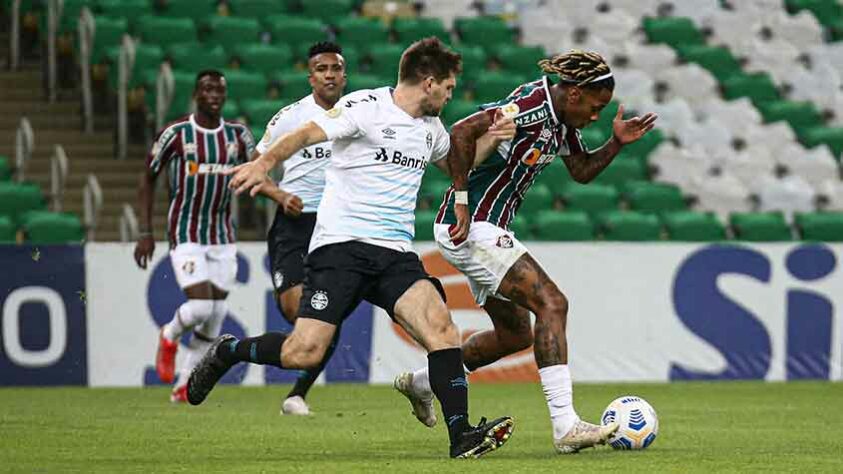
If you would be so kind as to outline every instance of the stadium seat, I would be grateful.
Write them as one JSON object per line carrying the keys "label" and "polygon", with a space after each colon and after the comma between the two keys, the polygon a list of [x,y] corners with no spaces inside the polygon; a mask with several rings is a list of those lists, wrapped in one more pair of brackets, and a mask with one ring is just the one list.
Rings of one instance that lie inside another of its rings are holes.
{"label": "stadium seat", "polygon": [[647,37],[651,43],[667,43],[675,48],[681,45],[696,44],[704,44],[704,38],[702,34],[694,25],[691,19],[684,17],[665,17],[661,18],[645,18],[643,21],[643,27]]}
{"label": "stadium seat", "polygon": [[517,238],[522,241],[532,240],[533,236],[530,226],[527,219],[523,216],[517,215],[512,220],[508,228],[515,236]]}
{"label": "stadium seat", "polygon": [[561,197],[566,187],[572,184],[579,187],[573,180],[564,162],[560,159],[556,159],[543,169],[540,175],[536,178],[536,182],[544,184],[548,186],[554,194],[555,197]]}
{"label": "stadium seat", "polygon": [[181,43],[193,42],[197,41],[197,31],[194,22],[188,18],[175,18],[146,15],[138,20],[137,29],[138,35],[145,44],[153,44],[161,46],[165,48],[172,44]]}
{"label": "stadium seat", "polygon": [[407,18],[397,17],[393,22],[392,27],[399,44],[406,46],[413,42],[425,37],[433,36],[437,37],[446,44],[451,42],[450,37],[444,26],[441,19],[437,18],[426,18],[422,17],[414,18]]}
{"label": "stadium seat", "polygon": [[721,82],[725,79],[733,75],[741,72],[741,67],[737,60],[731,53],[728,48],[720,46],[710,46],[695,44],[680,45],[677,49],[680,57],[687,61],[696,63],[710,72]]}
{"label": "stadium seat", "polygon": [[822,125],[822,118],[819,112],[811,102],[796,102],[786,101],[779,101],[765,102],[758,105],[758,108],[764,119],[764,121],[769,123],[783,120],[787,121],[798,135],[804,130],[811,127]]}
{"label": "stadium seat", "polygon": [[[356,17],[350,17],[339,20],[336,24],[338,43],[344,46],[349,45],[353,46],[363,53],[378,45],[385,46],[389,40],[389,32],[385,25],[379,20],[370,18]],[[399,46],[403,53],[404,48]]]}
{"label": "stadium seat", "polygon": [[268,77],[274,72],[281,70],[289,70],[294,68],[295,64],[292,51],[288,46],[279,44],[249,43],[251,44],[240,44],[235,47],[231,56],[239,61],[241,69],[260,73]]}
{"label": "stadium seat", "polygon": [[566,210],[583,211],[587,212],[592,215],[603,211],[614,210],[618,208],[619,198],[617,190],[611,186],[596,184],[581,185],[575,184],[570,184],[563,189],[562,193],[562,197]]}
{"label": "stadium seat", "polygon": [[[193,99],[192,98],[193,91],[195,84],[195,72],[187,72],[179,70],[173,70],[174,85],[173,96],[167,112],[165,116],[166,121],[170,121],[188,113],[191,109]],[[151,86],[153,91],[155,91],[155,78],[157,75],[157,70],[146,80]],[[147,93],[148,100],[152,99],[148,106],[155,111],[155,97],[154,93]]]}
{"label": "stadium seat", "polygon": [[10,218],[7,216],[0,216],[0,244],[16,243],[16,229]]}
{"label": "stadium seat", "polygon": [[292,50],[296,58],[302,58],[302,62],[306,56],[307,49],[315,42],[327,40],[327,26],[317,19],[283,15],[272,15],[264,19],[264,29],[270,32],[273,43],[289,46]]}
{"label": "stadium seat", "polygon": [[601,127],[596,123],[581,130],[581,139],[587,150],[593,150],[600,147],[610,138],[612,133],[611,128]]}
{"label": "stadium seat", "polygon": [[537,63],[546,56],[544,49],[540,46],[520,46],[516,44],[504,44],[497,48],[492,54],[497,58],[501,65],[501,69],[506,72],[511,72],[520,75],[532,75],[537,69]]}
{"label": "stadium seat", "polygon": [[[457,80],[459,89],[463,81],[474,82],[479,77],[486,73],[487,55],[481,46],[461,44],[453,49],[462,55],[462,60],[463,72]],[[454,98],[464,98],[458,97],[455,92]]]}
{"label": "stadium seat", "polygon": [[534,183],[525,194],[517,215],[521,215],[531,220],[533,215],[539,212],[552,209],[554,197],[549,187],[540,183]]}
{"label": "stadium seat", "polygon": [[229,70],[222,71],[226,78],[228,94],[228,100],[234,100],[238,101],[252,99],[259,99],[266,98],[267,94],[268,80],[262,74],[240,70]]}
{"label": "stadium seat", "polygon": [[451,184],[451,178],[445,174],[435,166],[428,166],[423,176],[420,188],[420,199],[428,200],[433,209],[438,209],[444,197],[444,193]]}
{"label": "stadium seat", "polygon": [[740,74],[729,77],[723,81],[724,97],[729,100],[736,99],[740,97],[748,97],[756,106],[762,102],[779,100],[780,96],[776,87],[769,75],[765,73],[754,73],[752,74]]}
{"label": "stadium seat", "polygon": [[44,208],[45,204],[40,188],[37,184],[31,183],[22,183],[0,182],[0,216],[8,216],[13,223],[18,223],[20,218],[25,212]]}
{"label": "stadium seat", "polygon": [[819,127],[814,127],[804,130],[800,138],[802,142],[806,147],[811,148],[823,144],[827,145],[832,152],[835,158],[839,162],[843,153],[843,127],[827,127],[821,126]]}
{"label": "stadium seat", "polygon": [[642,212],[653,212],[658,213],[666,211],[670,211],[685,210],[687,206],[680,190],[677,186],[671,184],[636,181],[637,182],[629,182],[624,185],[624,197],[628,202],[631,209]]}
{"label": "stadium seat", "polygon": [[328,24],[335,25],[351,15],[355,5],[354,0],[321,0],[319,1],[306,1],[302,2],[304,16],[311,18],[315,18]]}
{"label": "stadium seat", "polygon": [[11,176],[11,168],[9,163],[9,159],[5,156],[0,155],[0,182],[4,182],[10,180]]}
{"label": "stadium seat", "polygon": [[483,47],[487,52],[505,44],[511,44],[515,42],[515,37],[512,31],[501,18],[492,16],[482,16],[484,17],[466,18],[457,18],[454,23],[455,28],[464,44],[477,45]]}
{"label": "stadium seat", "polygon": [[103,62],[107,57],[107,49],[121,43],[124,34],[129,32],[128,22],[126,18],[113,18],[99,15],[95,17],[95,30],[94,41],[91,53],[91,64],[98,64]]}
{"label": "stadium seat", "polygon": [[208,45],[196,42],[189,43],[177,43],[169,46],[167,50],[167,56],[171,61],[173,67],[185,72],[190,72],[195,74],[204,69],[221,69],[227,67],[227,55],[221,45]]}
{"label": "stadium seat", "polygon": [[414,240],[419,241],[433,241],[434,237],[433,228],[437,212],[434,208],[429,210],[415,210],[415,233]]}
{"label": "stadium seat", "polygon": [[478,111],[478,104],[472,101],[454,99],[445,106],[442,115],[442,119],[447,128],[449,127],[458,121]]}
{"label": "stadium seat", "polygon": [[[589,128],[596,128],[604,130],[611,130],[614,118],[617,113],[620,103],[618,100],[612,100],[602,109],[596,122],[589,126]],[[625,115],[629,115],[631,117],[628,107],[625,110]]]}
{"label": "stadium seat", "polygon": [[404,49],[401,45],[385,43],[386,44],[377,44],[370,47],[369,54],[370,61],[368,73],[380,77],[389,78],[393,81],[397,81],[399,64]]}
{"label": "stadium seat", "polygon": [[661,230],[658,218],[654,215],[641,213],[633,211],[620,211],[616,210],[602,213],[598,215],[597,219],[599,230],[605,240],[612,241],[654,241],[661,239]]}
{"label": "stadium seat", "polygon": [[354,73],[349,75],[347,81],[345,92],[345,94],[358,90],[365,89],[373,89],[389,85],[395,85],[396,77],[383,78],[375,75]]}
{"label": "stadium seat", "polygon": [[228,4],[231,10],[231,15],[242,17],[257,18],[259,19],[270,15],[291,13],[287,2],[278,0],[228,0]]}
{"label": "stadium seat", "polygon": [[227,120],[235,120],[239,121],[243,119],[243,115],[241,111],[241,107],[239,105],[236,101],[230,100],[232,101],[226,101],[221,111],[221,115]]}
{"label": "stadium seat", "polygon": [[505,98],[516,88],[527,81],[524,76],[500,72],[489,72],[480,76],[476,79],[474,88],[476,101],[489,102],[501,100]]}
{"label": "stadium seat", "polygon": [[283,101],[251,100],[244,100],[241,105],[241,109],[247,120],[250,126],[261,127],[265,126],[273,117],[281,109],[289,103]]}
{"label": "stadium seat", "polygon": [[84,229],[78,217],[69,213],[56,213],[45,211],[30,211],[24,215],[22,226],[27,241],[34,244],[60,244],[74,242],[81,242],[85,237]]}
{"label": "stadium seat", "polygon": [[169,18],[184,18],[193,20],[198,23],[209,17],[216,15],[219,1],[217,0],[179,0],[177,1],[170,1],[164,2],[165,6],[161,16]]}
{"label": "stadium seat", "polygon": [[534,235],[536,240],[545,241],[577,241],[592,240],[594,237],[594,226],[587,213],[583,212],[561,212],[550,210],[540,212],[534,216]]}
{"label": "stadium seat", "polygon": [[243,43],[252,43],[260,41],[260,35],[261,29],[258,20],[251,18],[244,18],[217,16],[209,17],[202,25],[203,29],[203,41],[207,43],[221,45],[227,48],[230,48]]}
{"label": "stadium seat", "polygon": [[609,166],[598,175],[593,182],[606,185],[619,186],[631,181],[643,181],[647,180],[647,172],[642,162],[632,156],[628,156],[623,150],[621,155],[616,157]]}
{"label": "stadium seat", "polygon": [[292,71],[282,71],[273,75],[272,82],[277,84],[281,89],[280,95],[281,99],[289,103],[300,99],[312,93],[312,89],[309,83],[307,71],[294,70]]}
{"label": "stadium seat", "polygon": [[843,18],[843,6],[834,0],[785,0],[785,4],[787,8],[791,13],[795,13],[804,9],[810,11],[822,25],[827,26],[842,18]]}
{"label": "stadium seat", "polygon": [[669,240],[680,241],[708,242],[726,240],[725,228],[713,213],[706,213],[687,211],[664,212],[661,217]]}
{"label": "stadium seat", "polygon": [[148,0],[98,0],[98,6],[100,14],[115,18],[124,17],[129,23],[130,30],[134,32],[137,20],[146,15],[154,14],[153,4]]}
{"label": "stadium seat", "polygon": [[[93,12],[96,4],[95,0],[64,0],[63,6],[59,20],[58,33],[73,33],[77,31],[78,27],[78,22],[82,9],[87,7]],[[41,18],[44,23],[44,27],[40,30],[46,35],[46,13]]]}
{"label": "stadium seat", "polygon": [[801,236],[802,240],[834,242],[839,242],[843,241],[843,212],[823,212],[819,213],[799,213],[795,214],[795,225]]}
{"label": "stadium seat", "polygon": [[[150,70],[157,71],[165,56],[163,50],[160,46],[153,44],[137,43],[135,46],[135,59],[131,73],[129,84],[130,88],[137,87],[143,83],[143,73]],[[119,70],[118,66],[119,62],[120,46],[112,46],[106,53],[113,67],[109,67],[109,87],[114,90],[118,89]]]}
{"label": "stadium seat", "polygon": [[784,216],[781,212],[774,212],[762,213],[751,212],[747,213],[734,213],[730,214],[729,222],[734,231],[735,238],[739,240],[758,242],[787,241],[792,239],[791,231],[786,222]]}
{"label": "stadium seat", "polygon": [[645,159],[664,141],[664,134],[657,128],[652,130],[635,142],[627,145],[624,148],[624,152],[628,154],[641,157]]}

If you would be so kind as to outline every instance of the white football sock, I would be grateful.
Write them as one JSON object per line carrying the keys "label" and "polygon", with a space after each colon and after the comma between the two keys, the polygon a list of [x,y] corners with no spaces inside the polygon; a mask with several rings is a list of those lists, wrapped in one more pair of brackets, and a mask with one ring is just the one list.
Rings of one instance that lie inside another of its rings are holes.
{"label": "white football sock", "polygon": [[185,350],[185,361],[183,366],[179,371],[175,387],[178,387],[187,383],[192,370],[199,362],[211,344],[211,342],[204,341],[198,338],[193,334]]}
{"label": "white football sock", "polygon": [[[413,381],[412,383],[413,389],[416,393],[425,398],[432,398],[434,395],[430,384],[428,367],[426,366],[420,369],[419,369],[413,373]],[[471,371],[463,364],[463,369],[465,374],[468,375]]]}
{"label": "white football sock", "polygon": [[573,407],[573,400],[572,381],[568,365],[555,365],[539,369],[542,386],[548,405],[552,423],[554,439],[560,439],[566,435],[579,419]]}
{"label": "white football sock", "polygon": [[209,319],[213,313],[214,304],[213,300],[190,299],[177,309],[172,320],[163,327],[162,333],[165,338],[171,341],[175,341],[187,331]]}

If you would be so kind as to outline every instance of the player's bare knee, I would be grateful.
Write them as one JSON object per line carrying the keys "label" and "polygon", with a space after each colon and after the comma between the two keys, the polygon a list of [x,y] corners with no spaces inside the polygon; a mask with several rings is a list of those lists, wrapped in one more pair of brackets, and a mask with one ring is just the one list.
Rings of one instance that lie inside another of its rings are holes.
{"label": "player's bare knee", "polygon": [[326,348],[317,343],[310,341],[304,341],[300,339],[291,339],[282,346],[282,362],[285,368],[296,369],[307,369],[315,367],[320,363]]}

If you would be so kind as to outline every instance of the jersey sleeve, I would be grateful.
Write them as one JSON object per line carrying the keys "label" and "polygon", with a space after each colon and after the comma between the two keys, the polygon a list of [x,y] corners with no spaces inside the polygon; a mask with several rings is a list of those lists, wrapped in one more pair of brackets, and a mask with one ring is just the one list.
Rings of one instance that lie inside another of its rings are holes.
{"label": "jersey sleeve", "polygon": [[255,141],[253,135],[249,129],[244,126],[240,133],[240,139],[243,150],[242,156],[244,161],[248,161],[256,150]]}
{"label": "jersey sleeve", "polygon": [[324,131],[329,140],[348,138],[357,138],[365,135],[365,131],[362,125],[367,117],[377,113],[377,97],[367,90],[353,92],[339,100],[335,107],[313,118],[312,121]]}
{"label": "jersey sleeve", "polygon": [[569,128],[566,133],[565,139],[567,143],[569,151],[571,155],[577,154],[583,152],[587,152],[588,150],[584,142],[583,142],[580,130],[575,128]]}
{"label": "jersey sleeve", "polygon": [[438,161],[446,158],[450,147],[450,135],[444,127],[441,120],[437,119],[436,122],[435,142],[432,150],[431,161]]}
{"label": "jersey sleeve", "polygon": [[295,110],[296,104],[291,104],[278,111],[267,124],[265,132],[261,140],[256,146],[256,150],[262,154],[266,153],[273,143],[281,136],[292,131],[296,128],[301,125],[297,120]]}
{"label": "jersey sleeve", "polygon": [[147,166],[153,175],[157,176],[161,170],[177,153],[180,137],[179,128],[175,126],[171,126],[160,132],[153,145],[147,157]]}

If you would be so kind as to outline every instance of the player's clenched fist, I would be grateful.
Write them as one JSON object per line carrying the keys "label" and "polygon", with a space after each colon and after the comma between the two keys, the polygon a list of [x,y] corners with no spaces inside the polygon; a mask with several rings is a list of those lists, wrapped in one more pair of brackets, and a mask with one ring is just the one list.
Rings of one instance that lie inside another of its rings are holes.
{"label": "player's clenched fist", "polygon": [[248,190],[252,197],[256,196],[260,190],[260,186],[266,179],[269,168],[262,160],[258,159],[247,163],[242,164],[224,172],[224,174],[234,176],[229,184],[229,188],[233,190],[238,195]]}

